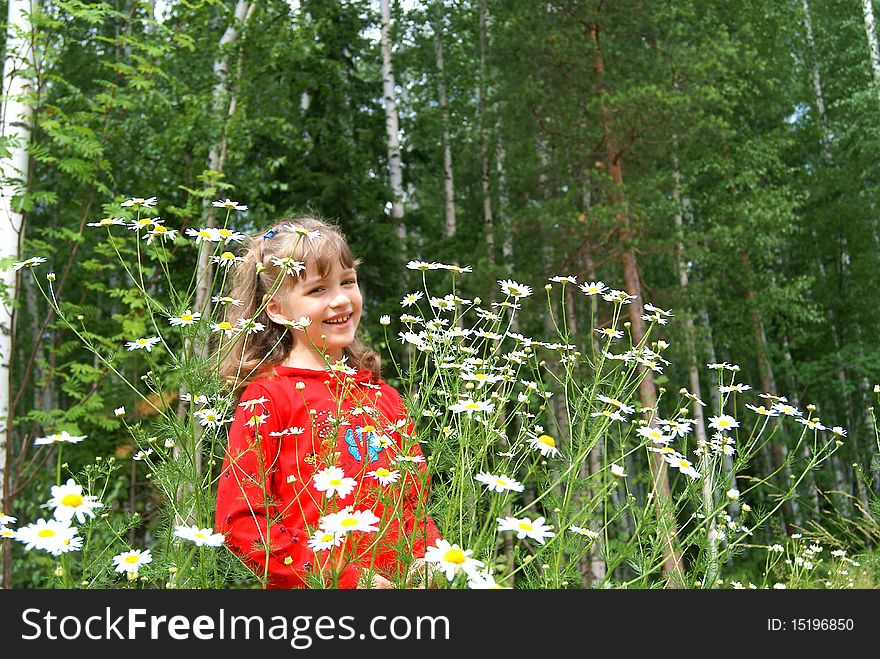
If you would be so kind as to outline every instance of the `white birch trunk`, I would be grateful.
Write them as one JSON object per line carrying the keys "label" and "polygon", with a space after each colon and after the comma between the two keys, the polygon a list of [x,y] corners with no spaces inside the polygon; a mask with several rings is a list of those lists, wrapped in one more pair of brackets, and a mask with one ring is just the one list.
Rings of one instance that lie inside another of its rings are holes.
{"label": "white birch trunk", "polygon": [[[715,504],[715,485],[714,460],[708,449],[708,440],[703,409],[699,402],[693,401],[691,406],[695,421],[695,432],[698,445],[704,447],[705,451],[700,456],[700,471],[703,476],[702,482],[703,512],[708,523],[707,538],[708,566],[703,586],[707,588],[714,588],[719,570],[718,561],[719,534],[714,514]],[[673,153],[673,197],[675,205],[674,221],[676,236],[676,263],[681,291],[686,295],[689,285],[689,275],[684,246],[684,213],[685,203],[682,198],[680,165],[677,155]],[[690,392],[700,397],[701,387],[695,338],[695,326],[692,313],[688,310],[684,317],[686,350],[689,360],[688,366]]]}
{"label": "white birch trunk", "polygon": [[489,172],[489,144],[488,121],[486,115],[486,99],[487,91],[485,57],[485,52],[487,13],[486,0],[480,0],[479,11],[479,66],[478,107],[481,143],[480,151],[481,155],[481,185],[483,205],[483,214],[487,255],[490,266],[495,264],[494,223]]}
{"label": "white birch trunk", "polygon": [[[235,94],[229,92],[228,85],[229,70],[228,57],[228,45],[236,41],[255,10],[257,3],[246,0],[238,0],[235,7],[232,21],[227,27],[219,42],[219,56],[212,66],[216,81],[212,93],[212,106],[215,117],[221,121],[221,127],[218,139],[209,146],[207,167],[212,171],[222,174],[227,153],[226,123],[235,112],[237,104]],[[213,278],[213,269],[209,260],[215,244],[204,240],[200,246],[196,277],[197,282],[193,307],[206,318],[211,314],[211,294]],[[200,446],[202,431],[201,426],[194,422],[195,470],[197,474],[202,474],[202,453]],[[216,214],[211,199],[206,197],[203,201],[203,227],[216,227]],[[194,339],[188,346],[190,354],[199,355],[205,351],[205,345]],[[181,414],[185,411],[187,404],[182,399],[177,410]],[[175,447],[174,451],[175,457],[179,457],[181,448]],[[181,393],[185,393],[186,385],[182,384]],[[241,57],[239,57],[238,67],[240,75]],[[194,523],[190,518],[187,523]],[[205,186],[211,185],[209,180]]]}
{"label": "white birch trunk", "polygon": [[820,130],[820,139],[824,156],[828,162],[832,162],[832,155],[829,126],[820,74],[812,24],[811,11],[809,0],[802,0],[807,43],[809,55],[809,64]]}
{"label": "white birch trunk", "polygon": [[500,117],[496,129],[496,169],[499,193],[498,214],[502,235],[502,242],[501,249],[504,263],[512,263],[514,250],[512,225],[507,210],[509,206],[509,189],[506,171],[506,150],[500,128]]}
{"label": "white birch trunk", "polygon": [[[235,110],[236,104],[235,96],[229,94],[227,83],[229,71],[227,50],[230,44],[237,40],[240,32],[254,11],[256,3],[245,0],[238,0],[235,8],[233,21],[226,29],[219,42],[220,54],[213,66],[216,81],[212,93],[212,105],[215,116],[219,118],[224,126],[221,130],[220,137],[209,146],[208,169],[222,174],[224,168],[227,146],[225,123]],[[210,314],[210,297],[212,270],[209,258],[213,250],[213,243],[203,241],[199,254],[196,295],[194,306],[207,318]],[[210,199],[206,198],[203,202],[204,227],[216,227],[216,215]]]}
{"label": "white birch trunk", "polygon": [[391,214],[402,249],[406,250],[406,228],[403,221],[404,216],[402,164],[399,135],[399,121],[396,98],[396,86],[393,70],[390,28],[391,19],[390,12],[390,0],[380,0],[381,18],[381,39],[383,92],[386,115],[386,129],[390,184],[392,194],[391,207]]}
{"label": "white birch trunk", "polygon": [[457,231],[454,189],[454,178],[450,131],[450,120],[444,69],[442,26],[442,15],[435,22],[434,38],[435,60],[438,78],[437,87],[443,130],[442,134],[445,210],[444,234],[447,238],[455,236]]}
{"label": "white birch trunk", "polygon": [[[33,109],[28,98],[34,89],[30,71],[33,64],[32,36],[33,26],[29,16],[36,10],[32,0],[9,0],[6,51],[4,57],[0,119],[0,138],[9,152],[9,156],[0,160],[0,258],[21,259],[20,245],[24,221],[23,214],[14,208],[14,198],[27,190],[29,154]],[[10,419],[13,412],[10,408],[11,366],[13,346],[14,314],[13,303],[17,296],[18,282],[17,274],[10,266],[2,271],[2,284],[6,292],[0,304],[0,511],[5,506],[9,485],[6,472],[10,463],[12,444]]]}
{"label": "white birch trunk", "polygon": [[880,94],[880,46],[877,35],[873,11],[872,0],[863,0],[863,13],[865,29],[867,38],[872,69],[873,73],[874,83],[877,88],[878,94]]}

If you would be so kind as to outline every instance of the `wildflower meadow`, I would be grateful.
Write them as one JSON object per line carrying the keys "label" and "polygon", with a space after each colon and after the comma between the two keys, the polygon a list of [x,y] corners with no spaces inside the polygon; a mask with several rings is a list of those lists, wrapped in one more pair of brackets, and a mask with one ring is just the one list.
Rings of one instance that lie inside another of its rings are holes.
{"label": "wildflower meadow", "polygon": [[[343,499],[357,484],[336,466],[334,454],[317,453],[311,487],[321,499],[321,522],[303,539],[319,561],[344,567],[348,534],[380,535],[394,519],[403,481],[416,476],[431,492],[424,505],[443,537],[426,550],[422,580],[416,585],[400,576],[395,587],[563,589],[590,588],[873,588],[875,561],[857,533],[812,526],[787,533],[783,509],[807,494],[815,476],[847,441],[847,429],[819,417],[813,404],[794,405],[781,391],[762,391],[740,377],[741,367],[728,361],[702,365],[712,393],[710,400],[671,381],[660,385],[650,406],[643,397],[646,378],[661,377],[668,367],[666,329],[676,322],[676,311],[657,307],[609,284],[560,274],[529,284],[503,278],[479,295],[464,292],[473,266],[411,259],[399,275],[415,283],[395,313],[370,319],[369,337],[385,346],[385,375],[402,392],[410,420],[389,428],[371,428],[370,452],[392,451],[394,469],[376,469],[366,476],[378,482],[385,515],[345,507]],[[224,534],[215,531],[214,502],[229,424],[238,406],[255,412],[249,423],[258,428],[266,418],[254,411],[260,401],[242,401],[218,372],[221,355],[266,329],[255,317],[230,324],[226,315],[240,301],[228,296],[229,277],[241,263],[236,219],[248,206],[225,198],[212,203],[226,217],[216,228],[176,229],[159,217],[160,201],[146,196],[107,207],[113,216],[91,222],[85,230],[100,235],[94,255],[83,255],[97,275],[115,257],[129,279],[114,286],[96,282],[94,292],[108,300],[122,297],[138,316],[114,315],[111,329],[93,326],[90,318],[57,292],[54,264],[38,254],[14,265],[35,284],[60,326],[94,357],[93,368],[111,378],[115,398],[85,398],[69,410],[37,416],[52,433],[28,439],[48,478],[35,478],[2,514],[2,552],[12,555],[17,586],[87,589],[259,588],[267,583],[226,548]],[[178,261],[202,249],[213,264],[207,282],[179,268]],[[576,341],[567,305],[581,305],[593,331]],[[646,331],[636,341],[626,309],[641,301]],[[545,319],[544,332],[528,336],[521,320],[526,308]],[[327,360],[328,377],[342,378],[355,372],[344,362]],[[784,436],[790,439],[784,461],[778,465],[769,457]],[[289,428],[271,439],[279,443],[318,428]],[[96,413],[106,420],[87,435],[77,430]],[[330,421],[333,437],[350,424],[342,412]],[[301,318],[286,329],[303,337],[311,319]],[[324,574],[309,586],[334,589],[337,582]],[[868,510],[857,528],[877,534]],[[266,455],[264,472],[253,476],[262,483],[273,466]],[[300,264],[292,261],[280,277],[293,276]],[[412,458],[410,447],[418,444],[425,457]],[[299,241],[315,238],[302,230]]]}

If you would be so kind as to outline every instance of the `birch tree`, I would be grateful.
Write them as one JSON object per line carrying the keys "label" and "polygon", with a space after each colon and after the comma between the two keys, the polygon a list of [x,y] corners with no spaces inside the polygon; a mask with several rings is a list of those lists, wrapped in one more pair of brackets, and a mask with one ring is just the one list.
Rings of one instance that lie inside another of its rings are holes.
{"label": "birch tree", "polygon": [[404,251],[407,233],[404,223],[403,180],[399,133],[399,121],[396,94],[396,85],[393,70],[391,30],[390,0],[380,0],[383,95],[385,108],[388,163],[391,192],[391,215],[401,246]]}
{"label": "birch tree", "polygon": [[445,76],[443,45],[443,24],[442,5],[437,5],[438,14],[434,20],[434,44],[435,62],[437,73],[437,94],[441,112],[442,130],[443,164],[445,222],[444,223],[444,234],[447,238],[455,236],[457,231],[453,162],[450,132],[450,117]]}
{"label": "birch tree", "polygon": [[872,0],[863,0],[863,16],[866,35],[874,82],[878,95],[880,95],[880,44],[878,40],[873,10]]}
{"label": "birch tree", "polygon": [[[4,57],[0,119],[0,234],[0,257],[7,263],[21,259],[20,250],[24,224],[24,215],[15,201],[28,190],[29,157],[28,148],[31,136],[33,109],[30,97],[34,86],[32,75],[33,59],[33,26],[31,17],[38,8],[32,0],[9,0],[5,56]],[[7,463],[11,461],[12,441],[12,419],[14,412],[10,405],[10,400],[15,313],[14,306],[18,291],[17,273],[8,264],[2,271],[2,302],[0,310],[0,477],[2,481],[0,511],[8,504],[9,484],[5,473]]]}

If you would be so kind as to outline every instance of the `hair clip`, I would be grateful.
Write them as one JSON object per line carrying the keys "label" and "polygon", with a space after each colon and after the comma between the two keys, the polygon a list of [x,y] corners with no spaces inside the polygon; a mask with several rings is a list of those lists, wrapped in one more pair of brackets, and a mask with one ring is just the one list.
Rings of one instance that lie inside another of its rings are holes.
{"label": "hair clip", "polygon": [[272,229],[263,235],[263,240],[269,239],[273,237],[278,233],[275,229]]}

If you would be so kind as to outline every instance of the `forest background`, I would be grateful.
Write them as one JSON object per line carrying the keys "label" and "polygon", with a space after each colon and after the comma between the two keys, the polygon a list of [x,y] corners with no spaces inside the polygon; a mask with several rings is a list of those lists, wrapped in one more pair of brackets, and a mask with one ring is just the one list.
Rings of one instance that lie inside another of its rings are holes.
{"label": "forest background", "polygon": [[[103,501],[144,521],[129,537],[148,532],[155,501],[117,408],[141,420],[176,403],[179,390],[153,392],[148,405],[113,374],[52,311],[35,283],[51,270],[55,293],[68,318],[85,317],[93,334],[119,346],[147,333],[145,303],[102,242],[106,234],[86,224],[124,214],[124,199],[157,196],[162,217],[181,232],[172,244],[184,280],[204,264],[184,231],[223,224],[225,213],[210,202],[232,197],[248,207],[234,218],[234,229],[251,234],[306,208],[338,221],[361,259],[365,342],[400,361],[404,350],[378,327],[380,315],[399,316],[401,298],[419,281],[404,266],[411,258],[473,266],[457,292],[466,297],[485,295],[500,278],[527,282],[541,294],[550,276],[575,276],[578,282],[602,281],[640,297],[627,326],[638,343],[644,301],[675,312],[663,331],[670,365],[647,377],[657,389],[685,387],[717,409],[718,391],[706,363],[739,364],[738,380],[817,411],[824,421],[846,429],[841,447],[785,501],[778,519],[761,531],[763,541],[803,532],[871,558],[877,535],[878,444],[873,413],[880,356],[874,342],[877,332],[880,163],[880,55],[871,0],[615,0],[391,2],[310,0],[113,2],[13,1],[5,35],[2,219],[4,294],[0,511],[29,520],[56,476],[58,454],[33,440],[62,430],[90,441],[64,449],[65,465],[111,456],[123,463]],[[41,586],[56,563],[2,539],[4,586]],[[605,319],[570,285],[554,313],[564,315],[573,340],[589,346]],[[783,475],[796,438],[780,432],[760,459]],[[135,383],[148,371],[143,351],[119,351],[114,368]],[[546,308],[523,308],[518,326],[538,336],[552,329]],[[50,261],[37,275],[13,266],[35,255]],[[158,266],[144,285],[155,293],[162,285]]]}

